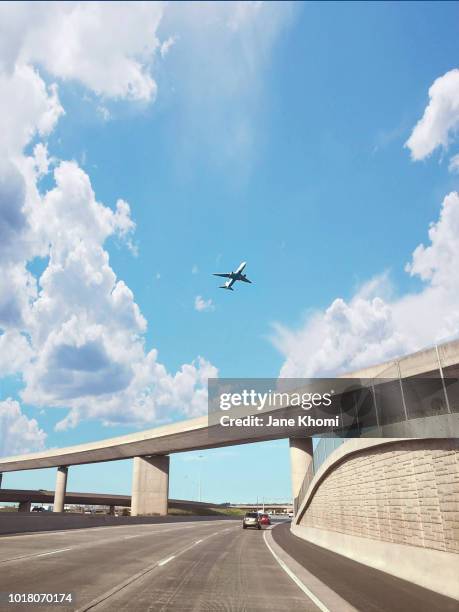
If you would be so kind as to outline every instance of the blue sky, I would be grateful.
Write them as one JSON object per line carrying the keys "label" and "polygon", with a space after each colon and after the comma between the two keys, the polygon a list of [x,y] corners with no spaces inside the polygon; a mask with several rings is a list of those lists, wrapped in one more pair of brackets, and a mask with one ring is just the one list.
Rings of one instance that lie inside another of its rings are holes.
{"label": "blue sky", "polygon": [[[144,58],[130,40],[121,40],[118,51],[107,45],[101,54],[114,53],[113,68],[123,51],[142,68],[138,92],[105,77],[107,65],[90,73],[81,57],[68,59],[73,71],[34,49],[33,28],[52,29],[61,17],[51,5],[43,8],[53,19],[28,24],[15,63],[33,66],[47,87],[56,82],[61,109],[47,131],[37,128],[40,117],[31,119],[31,136],[20,149],[19,171],[26,176],[27,193],[38,184],[41,198],[57,187],[53,171],[67,159],[88,177],[97,201],[114,211],[119,198],[129,203],[129,230],[118,220],[94,245],[108,253],[111,271],[130,288],[129,318],[136,303],[148,326],[129,322],[127,311],[112,320],[123,328],[123,343],[134,332],[141,343],[130,346],[140,367],[146,354],[154,348],[169,377],[201,356],[224,377],[254,377],[327,375],[394,357],[458,333],[457,289],[448,285],[444,252],[455,253],[456,203],[444,205],[445,197],[459,189],[459,175],[452,169],[458,118],[451,109],[458,102],[455,75],[459,48],[457,3],[352,3],[258,4],[233,3],[195,7],[180,3],[138,19],[151,19],[152,27],[138,34],[139,22],[132,23],[133,36],[156,37],[159,45]],[[118,354],[122,349],[94,303],[73,312],[68,292],[72,273],[63,260],[64,279],[54,276],[45,290],[50,301],[59,282],[66,301],[66,320],[44,323],[45,301],[21,324],[10,324],[39,356],[0,377],[0,400],[13,399],[24,418],[38,421],[29,438],[40,430],[46,433],[45,447],[63,446],[143,429],[161,421],[197,415],[206,403],[193,404],[196,392],[205,387],[197,365],[193,387],[184,396],[171,391],[170,405],[159,406],[155,392],[146,407],[124,412],[116,397],[100,407],[114,389],[104,389],[104,398],[79,385],[66,402],[59,390],[65,368],[56,363],[59,340],[49,339],[53,333],[74,340],[76,355],[84,342],[97,347],[110,376],[128,366]],[[172,457],[171,497],[196,497],[196,483],[202,470],[204,497],[215,501],[246,500],[256,494],[277,499],[290,497],[286,441],[220,450]],[[72,468],[68,488],[75,490],[129,492],[131,462]],[[28,298],[27,308],[41,295],[41,276],[65,248],[53,245],[53,234],[34,250],[17,257],[35,277],[37,295]],[[416,127],[429,105],[429,88],[440,77],[454,105],[437,104],[445,117],[436,124]],[[234,293],[220,291],[212,272],[232,270],[243,259],[254,285],[238,287]],[[54,471],[5,475],[4,487],[53,488]],[[26,159],[37,159],[36,143],[46,144],[50,168],[31,178]],[[21,24],[28,19],[10,6],[7,18]],[[130,384],[128,397],[136,399],[146,388]],[[254,477],[244,467],[252,461],[261,467]],[[195,308],[197,295],[209,303],[203,311]],[[429,223],[437,224],[436,238],[428,237]],[[55,429],[72,408],[73,420]],[[101,20],[108,39],[113,22]],[[58,215],[61,208],[49,202],[50,214]],[[413,252],[422,243],[432,250]],[[417,139],[404,146],[415,130]],[[30,438],[22,446],[33,451]],[[19,151],[7,152],[16,161]],[[77,241],[86,244],[84,231]]]}

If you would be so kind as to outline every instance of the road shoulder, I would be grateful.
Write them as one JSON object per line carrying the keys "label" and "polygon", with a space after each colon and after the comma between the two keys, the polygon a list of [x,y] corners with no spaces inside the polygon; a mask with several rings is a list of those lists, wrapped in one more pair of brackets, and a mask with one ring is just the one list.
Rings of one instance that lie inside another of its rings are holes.
{"label": "road shoulder", "polygon": [[[270,551],[284,570],[301,589],[317,606],[323,612],[329,612],[337,610],[341,612],[357,612],[357,610],[329,587],[322,582],[301,565],[282,548],[274,539],[272,534],[272,530],[265,530],[263,535],[267,546]],[[280,528],[279,524],[272,529]]]}

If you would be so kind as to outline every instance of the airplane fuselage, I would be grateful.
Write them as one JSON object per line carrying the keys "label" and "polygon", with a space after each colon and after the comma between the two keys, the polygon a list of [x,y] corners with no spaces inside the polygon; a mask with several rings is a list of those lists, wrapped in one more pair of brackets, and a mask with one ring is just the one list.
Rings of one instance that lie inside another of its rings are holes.
{"label": "airplane fuselage", "polygon": [[213,273],[217,276],[222,276],[228,278],[224,285],[220,287],[224,289],[233,290],[233,286],[236,281],[242,281],[248,283],[252,282],[246,278],[248,277],[242,273],[246,266],[246,262],[242,262],[235,271],[228,273]]}

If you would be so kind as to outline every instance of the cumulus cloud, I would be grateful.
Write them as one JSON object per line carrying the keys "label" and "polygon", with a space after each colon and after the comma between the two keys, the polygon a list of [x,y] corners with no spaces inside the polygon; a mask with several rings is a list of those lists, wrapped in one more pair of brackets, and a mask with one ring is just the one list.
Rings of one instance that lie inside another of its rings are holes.
{"label": "cumulus cloud", "polygon": [[200,357],[190,364],[184,364],[176,374],[169,374],[163,364],[159,363],[157,351],[153,349],[145,355],[140,355],[138,359],[131,364],[133,374],[129,385],[117,392],[99,395],[95,401],[89,403],[82,398],[72,402],[72,408],[66,417],[58,423],[57,430],[63,430],[73,427],[82,419],[98,419],[105,425],[135,424],[141,426],[157,422],[165,422],[179,418],[189,418],[204,414],[207,408],[207,381],[209,377],[218,377],[218,370],[207,361]]}
{"label": "cumulus cloud", "polygon": [[0,402],[0,456],[4,456],[13,455],[40,450],[44,448],[46,438],[46,434],[43,430],[39,428],[37,421],[29,418],[22,413],[20,406],[18,402],[9,398]]}
{"label": "cumulus cloud", "polygon": [[206,407],[206,371],[216,375],[216,370],[202,358],[184,366],[177,374],[170,374],[158,360],[156,350],[145,352],[143,335],[148,325],[135,301],[134,295],[125,282],[117,278],[104,245],[108,237],[116,235],[125,241],[135,228],[127,201],[118,200],[115,211],[97,201],[88,176],[75,162],[60,162],[54,170],[55,186],[42,197],[39,216],[34,219],[36,230],[49,245],[47,265],[39,280],[38,294],[30,301],[28,332],[36,355],[22,371],[25,384],[21,396],[27,403],[47,407],[70,407],[69,415],[58,425],[59,429],[76,425],[81,418],[97,418],[106,424],[128,423],[142,425],[179,416],[186,416],[203,412]]}
{"label": "cumulus cloud", "polygon": [[455,154],[457,155],[452,156],[449,163],[449,167],[448,168],[451,173],[459,173],[459,154]]}
{"label": "cumulus cloud", "polygon": [[[0,5],[0,247],[0,377],[19,373],[24,383],[20,398],[34,406],[68,408],[68,414],[57,426],[58,430],[74,426],[82,419],[97,419],[106,424],[144,425],[204,413],[207,402],[207,377],[219,375],[215,367],[200,356],[171,374],[159,360],[156,349],[145,349],[146,322],[128,285],[113,271],[105,243],[113,236],[135,254],[132,238],[135,230],[129,203],[120,198],[113,207],[98,201],[88,174],[74,161],[58,160],[50,154],[46,141],[64,113],[58,92],[71,80],[87,88],[96,99],[95,111],[110,119],[109,98],[153,102],[157,89],[153,71],[156,59],[166,55],[177,39],[173,19],[163,44],[156,34],[167,5],[153,2],[112,3],[84,2],[31,4],[18,2]],[[4,400],[0,405],[6,417],[1,422],[5,453],[29,450],[43,446],[45,437],[34,420],[28,420],[15,400]],[[48,191],[41,193],[39,180],[47,176]],[[36,259],[40,261],[41,274],[32,273]],[[221,10],[227,15],[228,5]]]}
{"label": "cumulus cloud", "polygon": [[405,145],[410,151],[413,160],[421,160],[427,157],[439,146],[446,150],[459,127],[459,69],[453,69],[435,80],[429,90],[429,101],[422,118],[418,121]]}
{"label": "cumulus cloud", "polygon": [[14,375],[23,371],[32,359],[34,354],[28,339],[18,331],[10,329],[0,335],[0,372],[2,376]]}
{"label": "cumulus cloud", "polygon": [[163,13],[163,4],[159,2],[87,2],[38,3],[19,2],[1,4],[0,12],[0,37],[3,41],[1,51],[1,60],[6,71],[11,71],[17,63],[41,66],[51,74],[64,81],[77,80],[95,93],[113,98],[123,98],[149,101],[156,95],[156,83],[149,69],[159,43],[156,32]]}
{"label": "cumulus cloud", "polygon": [[405,268],[410,275],[420,278],[423,282],[422,290],[395,299],[391,297],[391,288],[386,275],[373,279],[359,290],[349,302],[336,298],[327,309],[313,313],[299,329],[293,330],[279,324],[275,325],[273,341],[286,358],[280,373],[285,377],[329,376],[362,368],[388,360],[419,349],[430,344],[454,337],[459,334],[459,288],[457,284],[457,271],[459,267],[459,193],[453,192],[446,196],[442,204],[439,219],[429,227],[429,246],[420,245],[414,250],[411,260]]}
{"label": "cumulus cloud", "polygon": [[[50,134],[56,125],[59,118],[64,112],[58,97],[58,89],[56,84],[47,85],[38,73],[35,68],[29,65],[18,64],[11,74],[0,72],[0,131],[2,135],[0,142],[0,156],[10,156],[19,155],[35,134],[44,137]],[[4,11],[11,4],[1,3],[0,10]]]}
{"label": "cumulus cloud", "polygon": [[214,310],[214,305],[212,299],[205,300],[202,296],[198,295],[195,298],[194,306],[196,311],[201,312]]}
{"label": "cumulus cloud", "polygon": [[0,161],[0,261],[4,261],[13,259],[12,254],[17,246],[22,247],[17,243],[22,241],[24,232],[28,223],[26,215],[23,209],[25,201],[25,182],[23,177],[15,165],[5,158]]}
{"label": "cumulus cloud", "polygon": [[161,44],[160,49],[160,53],[162,58],[166,57],[170,50],[177,41],[178,37],[176,36],[170,36]]}

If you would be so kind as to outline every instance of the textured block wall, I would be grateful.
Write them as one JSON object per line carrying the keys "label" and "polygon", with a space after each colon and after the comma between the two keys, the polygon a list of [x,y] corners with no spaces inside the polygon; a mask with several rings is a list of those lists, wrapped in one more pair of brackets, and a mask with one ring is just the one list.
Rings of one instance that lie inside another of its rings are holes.
{"label": "textured block wall", "polygon": [[459,454],[455,440],[402,441],[369,449],[348,457],[333,467],[314,493],[300,522],[301,525],[380,540],[412,545],[452,552],[459,552]]}

